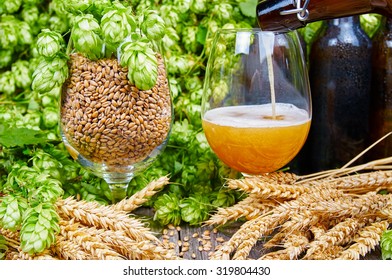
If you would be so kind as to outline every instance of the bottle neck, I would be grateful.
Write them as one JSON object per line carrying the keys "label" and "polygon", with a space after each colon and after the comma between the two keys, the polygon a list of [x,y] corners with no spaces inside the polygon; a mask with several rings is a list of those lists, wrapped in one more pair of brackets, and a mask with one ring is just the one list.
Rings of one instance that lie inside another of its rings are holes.
{"label": "bottle neck", "polygon": [[353,16],[338,18],[329,20],[327,23],[330,26],[340,26],[344,25],[347,26],[355,26],[360,24],[360,19],[358,15],[354,16]]}
{"label": "bottle neck", "polygon": [[[300,20],[297,13],[287,13],[287,11],[292,11],[298,8],[295,0],[261,0],[257,6],[257,12],[258,22],[261,29],[279,32],[284,32],[305,26],[307,23],[321,20],[325,20],[369,13],[377,13],[388,16],[392,16],[392,0],[309,0],[306,10],[308,14],[306,19]],[[301,2],[298,6],[302,7],[308,1],[304,0],[297,0]]]}

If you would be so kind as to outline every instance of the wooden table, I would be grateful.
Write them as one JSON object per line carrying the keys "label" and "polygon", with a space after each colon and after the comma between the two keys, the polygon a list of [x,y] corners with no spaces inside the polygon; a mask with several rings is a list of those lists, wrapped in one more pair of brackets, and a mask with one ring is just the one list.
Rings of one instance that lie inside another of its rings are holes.
{"label": "wooden table", "polygon": [[[161,234],[159,236],[160,240],[174,249],[177,255],[185,259],[204,260],[208,260],[213,252],[232,236],[242,224],[239,222],[218,229],[210,226],[201,226],[199,227],[186,225],[176,226],[168,226],[163,229],[153,225],[153,230]],[[264,254],[269,252],[273,249],[267,249],[263,248],[263,242],[259,241],[249,254],[250,259],[258,259]],[[366,260],[381,260],[381,252],[378,246],[374,251],[366,255],[363,259]],[[150,208],[148,209],[141,208],[135,211],[135,214],[150,218],[153,216]]]}

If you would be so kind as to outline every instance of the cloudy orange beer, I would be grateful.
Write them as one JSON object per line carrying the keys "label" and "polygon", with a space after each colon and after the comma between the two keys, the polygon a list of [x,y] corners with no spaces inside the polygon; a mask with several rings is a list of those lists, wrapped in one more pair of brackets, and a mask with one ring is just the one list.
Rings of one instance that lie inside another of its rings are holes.
{"label": "cloudy orange beer", "polygon": [[281,103],[276,103],[275,111],[276,115],[272,116],[271,104],[234,106],[216,108],[205,112],[202,121],[204,132],[211,148],[222,161],[229,166],[243,173],[256,175],[275,171],[283,167],[295,157],[304,144],[309,131],[311,120],[308,112],[291,104]]}

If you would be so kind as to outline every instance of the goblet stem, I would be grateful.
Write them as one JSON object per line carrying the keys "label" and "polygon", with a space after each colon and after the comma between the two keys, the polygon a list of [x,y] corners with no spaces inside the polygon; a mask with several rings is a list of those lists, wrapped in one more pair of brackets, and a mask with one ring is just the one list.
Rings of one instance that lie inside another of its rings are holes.
{"label": "goblet stem", "polygon": [[129,181],[128,183],[108,183],[111,191],[112,198],[112,202],[113,204],[118,202],[125,198],[126,196],[128,185]]}
{"label": "goblet stem", "polygon": [[125,172],[121,173],[113,172],[109,172],[107,173],[103,173],[102,176],[103,178],[107,183],[110,189],[112,197],[112,204],[116,203],[120,201],[126,197],[127,190],[129,182],[133,179],[135,173],[131,172]]}

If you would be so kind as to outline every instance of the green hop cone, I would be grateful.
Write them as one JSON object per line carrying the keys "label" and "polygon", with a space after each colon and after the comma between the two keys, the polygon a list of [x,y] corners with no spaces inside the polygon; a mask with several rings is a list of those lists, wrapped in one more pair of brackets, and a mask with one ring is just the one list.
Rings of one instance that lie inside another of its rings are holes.
{"label": "green hop cone", "polygon": [[[0,236],[0,260],[1,260],[5,259],[5,255],[8,250],[7,242],[5,238],[1,235]],[[1,12],[1,7],[0,10]]]}
{"label": "green hop cone", "polygon": [[197,40],[197,36],[199,27],[197,26],[187,26],[186,28],[185,26],[182,32],[182,42],[184,45],[185,50],[192,53],[196,53],[199,47],[201,47],[201,45]]}
{"label": "green hop cone", "polygon": [[0,19],[0,49],[10,49],[18,45],[18,32],[17,28],[18,24],[18,20],[13,16],[8,15],[6,16],[2,16]]}
{"label": "green hop cone", "polygon": [[22,4],[22,0],[6,0],[8,1],[4,1],[3,7],[5,15],[6,14],[12,14],[17,12],[21,6]]}
{"label": "green hop cone", "polygon": [[57,53],[63,50],[65,46],[65,42],[63,38],[60,33],[46,29],[44,29],[38,34],[37,39],[37,48],[39,55],[49,58],[52,58],[57,55]]}
{"label": "green hop cone", "polygon": [[15,230],[19,227],[22,221],[22,217],[23,213],[27,208],[27,202],[21,197],[16,197],[11,195],[7,195],[2,198],[0,204],[0,226],[6,229]]}
{"label": "green hop cone", "polygon": [[43,125],[46,129],[50,129],[54,128],[58,125],[59,121],[59,118],[58,109],[54,107],[45,107],[43,111]]}
{"label": "green hop cone", "polygon": [[85,56],[91,59],[95,60],[103,57],[103,41],[101,37],[101,29],[99,24],[97,20],[90,14],[84,15],[79,15],[74,18],[72,31],[71,32],[71,37],[75,50],[79,52]]}
{"label": "green hop cone", "polygon": [[101,26],[102,32],[105,42],[110,44],[117,45],[121,42],[124,41],[127,36],[132,32],[136,30],[136,22],[132,15],[126,14],[127,10],[118,10],[114,9],[106,12],[102,17],[101,22]]}
{"label": "green hop cone", "polygon": [[13,50],[11,49],[0,49],[0,69],[5,68],[12,64],[13,60]]}
{"label": "green hop cone", "polygon": [[15,79],[14,74],[10,71],[4,71],[6,72],[0,73],[0,93],[3,93],[10,96],[14,94],[16,87]]}
{"label": "green hop cone", "polygon": [[32,79],[31,77],[32,72],[31,74],[29,63],[27,60],[19,60],[15,62],[11,65],[11,70],[15,78],[15,82],[16,86],[23,89],[27,89],[30,87]]}
{"label": "green hop cone", "polygon": [[37,67],[34,71],[32,75],[32,90],[42,93],[49,92],[54,88],[59,86],[63,84],[63,82],[67,79],[68,75],[68,67],[66,58],[62,56],[57,56],[52,59],[45,59],[41,60]]}
{"label": "green hop cone", "polygon": [[380,242],[380,246],[382,255],[382,257],[384,260],[388,259],[392,259],[392,230],[387,230],[382,234]]}
{"label": "green hop cone", "polygon": [[199,194],[195,194],[195,195],[187,197],[182,200],[180,205],[181,209],[181,216],[183,221],[187,222],[191,225],[200,225],[203,221],[207,220],[209,216],[209,212],[212,208],[209,201],[208,197],[204,195]]}
{"label": "green hop cone", "polygon": [[17,29],[18,31],[18,41],[19,45],[28,45],[32,44],[33,40],[33,37],[31,29],[28,23],[21,21],[19,21]]}
{"label": "green hop cone", "polygon": [[78,14],[79,14],[86,11],[91,7],[92,7],[94,0],[66,0],[68,1],[64,1],[64,6],[67,11],[71,13]]}
{"label": "green hop cone", "polygon": [[154,215],[154,220],[157,221],[163,225],[171,224],[175,225],[179,225],[181,222],[181,216],[180,201],[177,195],[172,193],[165,193],[157,198],[154,204],[154,207],[156,211]]}
{"label": "green hop cone", "polygon": [[208,4],[207,0],[192,0],[192,2],[190,8],[191,11],[197,14],[206,12],[208,8],[207,5]]}
{"label": "green hop cone", "polygon": [[55,210],[55,206],[50,203],[41,203],[36,206],[29,209],[25,211],[20,232],[21,248],[24,252],[31,254],[43,252],[44,250],[48,248],[55,242],[56,236],[60,229],[58,224],[59,220],[59,216]]}
{"label": "green hop cone", "polygon": [[135,42],[128,42],[124,44],[121,49],[120,64],[124,67],[128,67],[128,77],[129,81],[137,87],[142,90],[148,90],[152,88],[156,83],[158,75],[158,63],[155,54],[154,50],[151,48],[149,43],[142,41],[137,41]]}
{"label": "green hop cone", "polygon": [[212,14],[217,17],[218,21],[222,22],[222,23],[227,21],[230,20],[233,14],[234,9],[232,5],[228,3],[219,3],[214,6],[211,11]]}
{"label": "green hop cone", "polygon": [[145,35],[146,35],[146,37],[152,40],[157,40],[162,39],[165,34],[165,23],[164,21],[155,10],[146,10],[140,18],[141,23],[140,24],[140,28]]}

